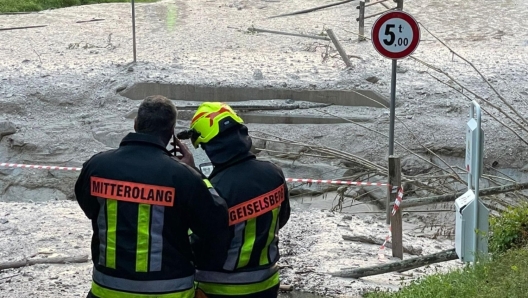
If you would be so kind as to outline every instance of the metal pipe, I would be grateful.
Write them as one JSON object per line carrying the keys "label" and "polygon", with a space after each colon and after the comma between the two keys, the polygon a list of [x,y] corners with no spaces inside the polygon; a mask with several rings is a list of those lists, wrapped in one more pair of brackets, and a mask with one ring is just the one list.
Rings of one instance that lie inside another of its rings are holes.
{"label": "metal pipe", "polygon": [[393,59],[392,62],[392,67],[391,90],[390,113],[390,117],[389,140],[389,156],[393,155],[394,153],[394,136],[395,116],[396,94],[396,83],[397,63],[397,59]]}
{"label": "metal pipe", "polygon": [[478,236],[477,229],[478,229],[479,209],[479,179],[481,154],[481,145],[480,141],[481,137],[481,110],[480,106],[477,102],[473,100],[472,103],[473,103],[472,108],[474,105],[477,118],[477,129],[476,144],[473,146],[476,148],[475,153],[476,156],[474,165],[472,165],[474,170],[474,183],[475,193],[474,216],[474,245],[473,250],[475,254],[475,258],[476,260]]}
{"label": "metal pipe", "polygon": [[135,0],[131,0],[132,10],[132,22],[133,40],[133,61],[136,62],[137,60],[136,43],[136,39],[135,20]]}

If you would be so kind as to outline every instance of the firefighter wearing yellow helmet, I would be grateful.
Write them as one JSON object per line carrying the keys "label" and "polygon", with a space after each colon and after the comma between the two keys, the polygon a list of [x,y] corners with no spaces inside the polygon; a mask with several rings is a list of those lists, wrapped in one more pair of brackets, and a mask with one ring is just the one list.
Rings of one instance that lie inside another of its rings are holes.
{"label": "firefighter wearing yellow helmet", "polygon": [[278,232],[288,221],[290,214],[288,190],[282,170],[271,162],[257,160],[256,156],[251,152],[252,142],[244,122],[227,104],[218,102],[204,102],[198,108],[191,122],[191,139],[195,148],[201,147],[206,153],[214,166],[209,180],[220,196],[226,200],[229,210],[230,247],[225,253],[225,258],[220,262],[210,259],[207,248],[211,247],[194,235],[191,235],[195,256],[197,261],[195,278],[199,292],[204,292],[207,297],[235,297],[239,298],[268,297],[278,297],[279,275],[277,263],[280,257],[278,247]]}

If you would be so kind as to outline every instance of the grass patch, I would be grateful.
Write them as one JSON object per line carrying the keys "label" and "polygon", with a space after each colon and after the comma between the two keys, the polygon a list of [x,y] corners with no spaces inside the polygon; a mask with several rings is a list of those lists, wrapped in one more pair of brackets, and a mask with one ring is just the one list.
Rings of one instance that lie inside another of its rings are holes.
{"label": "grass patch", "polygon": [[475,266],[470,266],[445,274],[436,274],[411,282],[411,284],[403,287],[399,292],[376,292],[366,293],[363,297],[374,298],[432,298],[436,297],[441,298],[453,297],[462,298],[493,298],[504,297],[513,298],[528,297],[528,247],[510,250],[494,258],[493,260],[480,263]]}
{"label": "grass patch", "polygon": [[[13,12],[24,12],[37,11],[74,6],[92,4],[102,3],[123,2],[130,2],[130,0],[0,0],[0,13]],[[155,2],[158,0],[137,0],[134,2]]]}

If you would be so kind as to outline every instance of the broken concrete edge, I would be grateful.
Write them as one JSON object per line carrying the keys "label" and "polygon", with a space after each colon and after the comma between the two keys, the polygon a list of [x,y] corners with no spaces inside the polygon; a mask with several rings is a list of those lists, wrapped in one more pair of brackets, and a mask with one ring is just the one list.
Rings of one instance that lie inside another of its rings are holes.
{"label": "broken concrete edge", "polygon": [[[369,122],[373,121],[372,117],[351,117],[343,118],[319,116],[289,115],[266,114],[252,113],[237,113],[243,119],[245,123],[270,124],[330,124],[349,123],[350,121],[357,122]],[[191,120],[194,113],[194,111],[178,111],[178,120]],[[128,119],[134,119],[137,115],[137,109],[135,109],[123,116]]]}
{"label": "broken concrete edge", "polygon": [[359,89],[353,90],[345,90],[331,89],[319,90],[276,88],[248,87],[222,86],[203,86],[191,84],[177,84],[146,82],[141,82],[133,85],[118,93],[132,100],[141,100],[150,95],[161,95],[174,100],[197,101],[201,102],[206,101],[234,102],[252,100],[290,99],[298,101],[304,101],[333,104],[347,106],[361,106],[381,108],[389,108],[389,101],[375,91]]}

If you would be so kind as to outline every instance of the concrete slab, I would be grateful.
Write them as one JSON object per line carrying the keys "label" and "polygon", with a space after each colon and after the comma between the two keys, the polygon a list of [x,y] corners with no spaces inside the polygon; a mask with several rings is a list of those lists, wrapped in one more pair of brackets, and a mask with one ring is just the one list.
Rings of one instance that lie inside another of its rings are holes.
{"label": "concrete slab", "polygon": [[173,84],[151,83],[137,83],[121,92],[121,95],[133,100],[141,100],[150,95],[162,95],[174,100],[201,101],[211,101],[232,102],[252,100],[289,99],[331,104],[347,106],[363,106],[384,108],[389,107],[389,101],[385,98],[374,91],[368,90],[301,90],[282,88],[235,87],[227,86],[203,86],[187,84]]}

